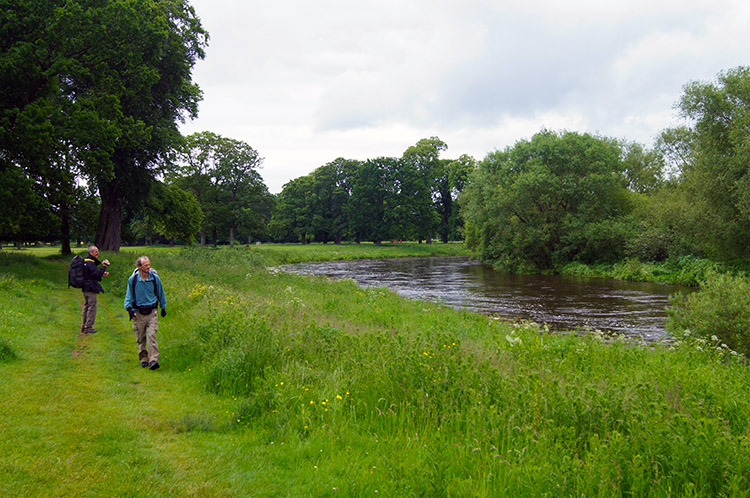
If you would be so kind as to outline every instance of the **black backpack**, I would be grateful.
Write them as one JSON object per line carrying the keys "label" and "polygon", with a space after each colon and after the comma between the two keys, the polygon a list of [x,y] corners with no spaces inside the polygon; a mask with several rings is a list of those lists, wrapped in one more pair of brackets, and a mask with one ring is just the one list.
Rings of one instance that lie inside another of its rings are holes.
{"label": "black backpack", "polygon": [[80,255],[76,255],[71,261],[69,268],[68,281],[68,287],[82,288],[84,283],[83,270],[84,259]]}

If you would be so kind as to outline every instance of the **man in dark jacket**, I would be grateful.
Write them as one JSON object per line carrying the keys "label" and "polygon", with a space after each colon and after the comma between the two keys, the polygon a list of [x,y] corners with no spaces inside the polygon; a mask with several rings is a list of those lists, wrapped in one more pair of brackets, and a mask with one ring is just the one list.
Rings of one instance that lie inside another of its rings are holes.
{"label": "man in dark jacket", "polygon": [[[95,333],[94,325],[97,311],[97,294],[104,292],[100,283],[103,277],[110,275],[106,269],[109,265],[108,259],[101,262],[97,259],[99,252],[97,247],[92,245],[88,249],[88,254],[84,260],[83,269],[83,277],[84,281],[82,289],[84,297],[81,331],[86,334]],[[103,268],[97,268],[101,264]]]}

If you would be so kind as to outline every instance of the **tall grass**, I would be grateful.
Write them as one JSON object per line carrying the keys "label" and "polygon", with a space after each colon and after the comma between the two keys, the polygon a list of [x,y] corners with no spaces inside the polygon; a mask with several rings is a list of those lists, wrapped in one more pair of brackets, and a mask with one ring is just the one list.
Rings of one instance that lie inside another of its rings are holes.
{"label": "tall grass", "polygon": [[719,272],[729,272],[732,268],[720,262],[690,256],[679,257],[660,262],[643,262],[636,259],[628,259],[616,263],[612,263],[588,265],[575,262],[567,264],[560,269],[560,273],[572,275],[604,277],[634,281],[646,281],[676,284],[685,286],[696,287],[706,280],[708,274]]}
{"label": "tall grass", "polygon": [[[200,470],[192,483],[183,476],[176,485],[190,496],[201,482],[206,496],[601,496],[750,496],[750,378],[746,358],[714,343],[691,340],[651,347],[621,339],[546,333],[533,323],[510,324],[433,304],[404,299],[383,288],[361,289],[352,282],[300,276],[277,271],[275,264],[306,256],[253,248],[160,250],[150,256],[166,286],[169,313],[160,330],[161,380],[148,384],[152,396],[169,379],[180,384],[186,402],[208,396],[216,401],[207,414],[152,414],[166,419],[174,452],[189,446]],[[134,254],[110,255],[112,274],[104,287],[115,293],[132,269]],[[113,463],[126,459],[122,448],[109,457]],[[337,247],[315,249],[318,258]],[[18,278],[14,262],[9,273]]]}
{"label": "tall grass", "polygon": [[[390,495],[445,496],[591,496],[746,496],[750,469],[747,416],[750,412],[750,385],[743,356],[690,343],[654,348],[623,341],[605,342],[601,338],[543,334],[535,324],[513,326],[434,305],[401,299],[385,289],[360,289],[351,282],[333,282],[285,274],[250,265],[242,268],[231,261],[234,276],[223,280],[228,285],[197,284],[187,292],[191,310],[201,309],[184,329],[184,342],[197,341],[189,362],[202,368],[205,389],[237,400],[226,424],[301,448],[313,448],[320,453],[299,472],[319,473],[323,468],[339,490],[354,494],[377,490]],[[201,266],[212,256],[198,252],[181,254],[181,264],[190,269],[192,257]],[[335,479],[346,468],[347,479]]]}

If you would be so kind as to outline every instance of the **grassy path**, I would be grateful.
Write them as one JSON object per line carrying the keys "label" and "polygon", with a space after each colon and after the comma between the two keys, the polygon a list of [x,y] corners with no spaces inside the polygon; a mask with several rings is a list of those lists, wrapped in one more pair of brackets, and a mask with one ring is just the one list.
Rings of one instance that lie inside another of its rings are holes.
{"label": "grassy path", "polygon": [[[10,337],[18,359],[0,363],[0,397],[4,399],[0,422],[0,497],[139,497],[188,496],[202,497],[245,496],[295,496],[288,486],[295,481],[294,470],[308,455],[304,448],[274,447],[267,435],[229,428],[228,421],[238,401],[205,391],[199,369],[175,368],[168,359],[157,372],[139,367],[134,334],[114,282],[104,282],[106,293],[99,295],[96,334],[80,334],[81,291],[64,287],[64,263],[57,262],[48,280],[27,278],[19,272],[0,291],[0,325],[3,337]],[[180,321],[169,315],[160,321],[159,336],[163,359],[168,354]]]}
{"label": "grassy path", "polygon": [[[125,314],[118,299],[111,293],[100,296],[96,335],[78,334],[80,290],[48,290],[43,309],[20,311],[14,320],[23,344],[16,344],[21,359],[0,365],[0,395],[5,401],[0,426],[0,496],[142,496],[201,495],[200,476],[211,475],[215,460],[195,447],[184,425],[186,420],[211,420],[218,409],[216,400],[204,394],[188,379],[189,373],[170,372],[168,368],[153,372],[138,365],[135,341]],[[164,320],[161,334],[169,334],[168,320]],[[209,496],[221,496],[214,486]]]}

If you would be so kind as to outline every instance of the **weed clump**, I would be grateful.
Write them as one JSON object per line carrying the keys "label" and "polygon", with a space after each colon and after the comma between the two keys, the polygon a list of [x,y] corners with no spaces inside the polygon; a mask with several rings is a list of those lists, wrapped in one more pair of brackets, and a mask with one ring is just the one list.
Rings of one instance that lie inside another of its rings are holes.
{"label": "weed clump", "polygon": [[13,360],[17,359],[17,355],[15,351],[9,343],[5,339],[0,338],[0,362],[9,362]]}

